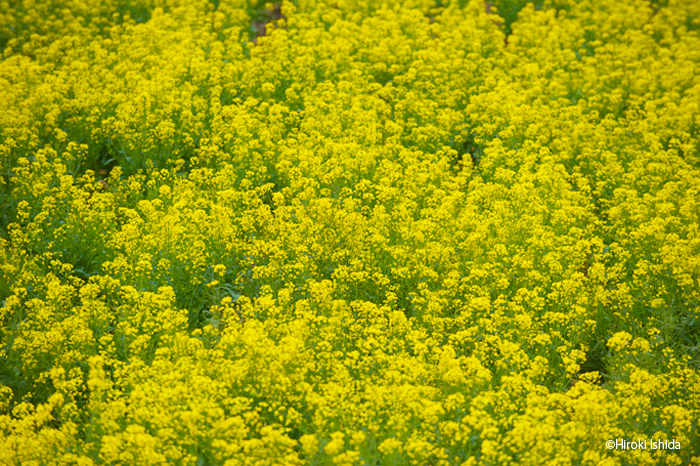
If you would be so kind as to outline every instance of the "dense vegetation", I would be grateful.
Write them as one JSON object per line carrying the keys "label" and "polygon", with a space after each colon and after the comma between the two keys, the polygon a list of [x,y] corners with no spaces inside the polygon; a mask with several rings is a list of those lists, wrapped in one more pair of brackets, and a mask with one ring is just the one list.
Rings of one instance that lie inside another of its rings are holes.
{"label": "dense vegetation", "polygon": [[[0,465],[507,465],[700,465],[700,5],[697,1],[587,0],[444,1],[302,0],[269,5],[251,0],[4,0],[0,10]],[[606,449],[609,439],[677,441],[681,449]]]}

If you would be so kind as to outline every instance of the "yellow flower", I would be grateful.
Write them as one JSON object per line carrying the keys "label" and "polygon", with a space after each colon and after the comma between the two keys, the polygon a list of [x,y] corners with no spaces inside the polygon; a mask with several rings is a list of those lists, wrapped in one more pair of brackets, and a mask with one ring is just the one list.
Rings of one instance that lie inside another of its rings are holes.
{"label": "yellow flower", "polygon": [[632,339],[632,335],[626,332],[622,331],[616,333],[608,339],[607,345],[611,350],[616,351],[621,351],[627,348]]}

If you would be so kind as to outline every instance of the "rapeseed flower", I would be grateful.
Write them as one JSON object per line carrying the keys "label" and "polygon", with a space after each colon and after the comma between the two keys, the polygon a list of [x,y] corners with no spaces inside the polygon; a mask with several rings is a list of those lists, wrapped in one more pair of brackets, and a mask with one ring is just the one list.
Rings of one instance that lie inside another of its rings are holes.
{"label": "rapeseed flower", "polygon": [[[363,464],[696,464],[700,461],[699,294],[700,286],[699,122],[700,9],[696,2],[558,1],[300,0],[266,4],[245,0],[191,1],[85,0],[5,3],[0,20],[0,464],[358,465]],[[681,448],[607,448],[607,440],[626,442],[678,442]]]}

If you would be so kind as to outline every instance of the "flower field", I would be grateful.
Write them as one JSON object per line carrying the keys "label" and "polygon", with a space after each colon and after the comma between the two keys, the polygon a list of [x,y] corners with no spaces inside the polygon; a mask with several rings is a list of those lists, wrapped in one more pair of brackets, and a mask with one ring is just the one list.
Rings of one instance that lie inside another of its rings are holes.
{"label": "flower field", "polygon": [[1,0],[0,13],[0,465],[392,465],[562,465],[700,465],[700,3],[696,0],[452,0],[298,0],[272,4],[253,0]]}

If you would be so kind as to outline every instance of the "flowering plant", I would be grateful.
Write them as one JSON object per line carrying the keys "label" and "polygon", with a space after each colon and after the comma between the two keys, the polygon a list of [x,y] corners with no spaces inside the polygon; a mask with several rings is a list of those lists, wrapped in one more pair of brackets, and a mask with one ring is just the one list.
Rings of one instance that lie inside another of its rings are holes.
{"label": "flowering plant", "polygon": [[700,35],[700,3],[679,1],[461,0],[300,0],[268,3],[246,0],[26,0],[2,3],[0,18],[0,437],[1,465],[289,465],[700,464]]}

